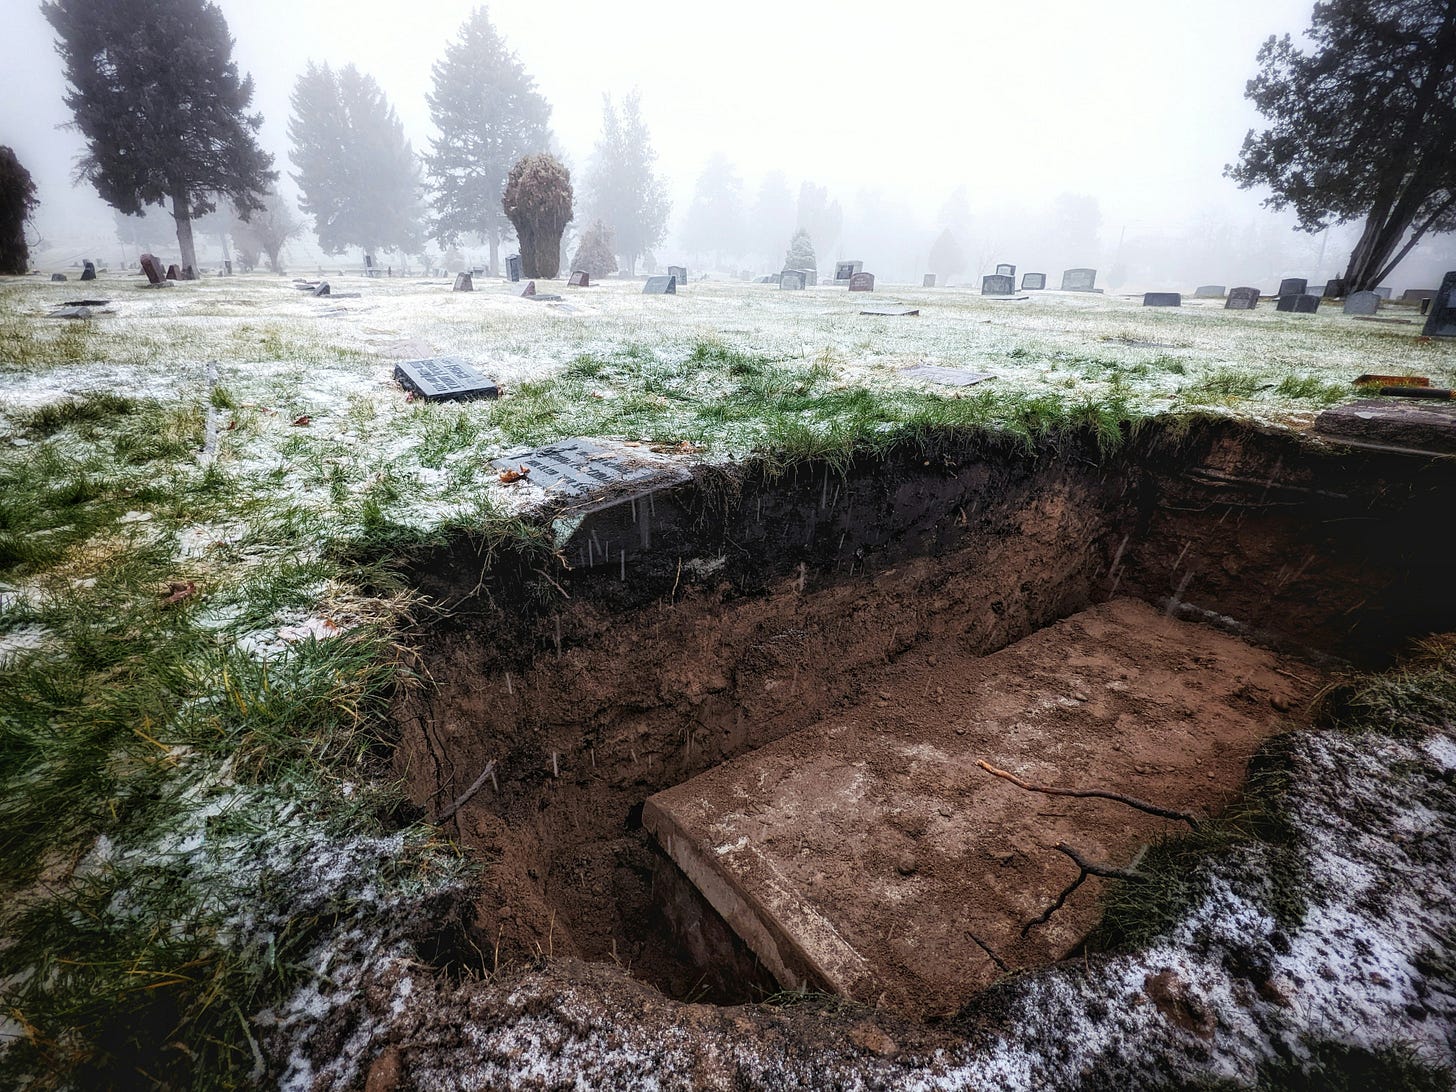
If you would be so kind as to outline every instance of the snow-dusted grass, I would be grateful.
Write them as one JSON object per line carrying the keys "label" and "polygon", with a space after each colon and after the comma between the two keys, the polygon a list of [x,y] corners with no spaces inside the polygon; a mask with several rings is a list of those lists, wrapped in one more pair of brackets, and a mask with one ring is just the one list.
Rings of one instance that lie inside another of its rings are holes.
{"label": "snow-dusted grass", "polygon": [[[59,1082],[143,1070],[162,1080],[251,1079],[264,1029],[278,1042],[292,1078],[347,1079],[374,1041],[369,1027],[349,1038],[326,1074],[303,1047],[379,968],[407,975],[408,937],[425,932],[422,914],[460,884],[458,865],[420,830],[384,836],[375,817],[389,805],[367,759],[395,673],[389,651],[410,604],[377,562],[395,547],[467,526],[489,537],[532,533],[513,518],[540,496],[530,485],[501,485],[488,461],[510,447],[584,433],[657,444],[684,459],[844,457],[852,450],[953,429],[1004,428],[1029,438],[1065,427],[1091,428],[1110,449],[1138,416],[1169,411],[1235,413],[1301,427],[1363,371],[1418,372],[1446,385],[1456,379],[1450,348],[1416,342],[1414,328],[1200,306],[1149,312],[1121,299],[1050,294],[1008,303],[953,290],[781,291],[767,285],[692,283],[677,297],[643,297],[636,282],[568,290],[562,304],[527,302],[502,283],[455,295],[444,284],[333,279],[362,299],[310,299],[277,278],[237,277],[151,290],[122,276],[84,285],[13,282],[0,286],[0,889],[0,982],[9,1016],[0,1033],[0,1074]],[[435,354],[465,355],[507,385],[505,399],[464,405],[412,403],[392,380],[393,360]],[[996,378],[965,391],[912,381],[902,369],[920,362],[990,373]],[[56,302],[110,296],[115,314],[78,322],[41,318]],[[922,307],[919,319],[859,316],[859,308],[893,298]]]}

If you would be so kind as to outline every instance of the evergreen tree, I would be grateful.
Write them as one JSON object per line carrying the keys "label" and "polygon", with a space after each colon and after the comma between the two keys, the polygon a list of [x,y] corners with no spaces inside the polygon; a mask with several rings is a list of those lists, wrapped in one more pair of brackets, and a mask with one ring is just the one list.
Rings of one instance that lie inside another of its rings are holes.
{"label": "evergreen tree", "polygon": [[635,90],[625,98],[619,113],[609,95],[604,96],[603,132],[596,146],[587,176],[588,205],[593,215],[605,221],[614,230],[617,248],[631,275],[635,275],[636,261],[664,238],[670,206],[663,183],[654,172],[656,155],[641,117],[639,95]]}
{"label": "evergreen tree", "polygon": [[27,272],[29,263],[29,250],[24,227],[38,204],[35,187],[31,176],[10,147],[0,145],[0,274],[19,275]]}
{"label": "evergreen tree", "polygon": [[817,259],[809,232],[802,227],[794,232],[784,260],[784,268],[808,271],[817,271]]}
{"label": "evergreen tree", "polygon": [[1347,292],[1378,286],[1426,233],[1456,231],[1456,0],[1330,0],[1315,4],[1309,36],[1315,48],[1307,53],[1295,47],[1289,36],[1269,38],[1258,53],[1259,72],[1247,85],[1246,95],[1272,123],[1264,132],[1246,134],[1239,163],[1225,169],[1244,188],[1265,184],[1273,193],[1264,203],[1277,209],[1293,206],[1306,232],[1363,219],[1364,229],[1350,257],[1345,276]]}
{"label": "evergreen tree", "polygon": [[783,171],[775,170],[766,175],[762,181],[755,199],[747,230],[747,236],[753,254],[771,259],[786,236],[792,235],[796,226],[796,206]]}
{"label": "evergreen tree", "polygon": [[266,255],[272,272],[282,275],[285,271],[281,256],[283,248],[289,240],[301,234],[305,226],[281,194],[275,189],[266,196],[263,209],[255,210],[246,221],[236,219],[231,227],[232,236],[246,265],[255,268],[261,256]]}
{"label": "evergreen tree", "polygon": [[941,284],[946,284],[955,275],[965,270],[967,262],[964,252],[952,231],[946,227],[932,244],[928,259],[929,270],[936,275]]}
{"label": "evergreen tree", "polygon": [[559,274],[562,235],[573,214],[573,193],[568,170],[556,157],[544,152],[520,159],[510,171],[502,201],[503,210],[514,228],[520,244],[523,274],[530,278],[554,278]]}
{"label": "evergreen tree", "polygon": [[741,193],[741,181],[735,169],[723,154],[715,153],[709,160],[698,180],[694,195],[683,224],[682,239],[685,246],[695,256],[711,253],[716,261],[724,256],[741,253],[745,222]]}
{"label": "evergreen tree", "polygon": [[418,161],[398,119],[375,80],[348,65],[336,72],[327,65],[317,66],[311,62],[296,83],[291,102],[293,111],[288,128],[297,173],[292,176],[302,192],[299,209],[311,216],[322,250],[333,255],[355,245],[372,260],[378,250],[418,253],[423,244],[420,170]]}
{"label": "evergreen tree", "polygon": [[615,241],[611,229],[602,220],[596,219],[583,234],[571,263],[572,271],[581,270],[590,274],[594,279],[606,276],[619,270],[615,254]]}
{"label": "evergreen tree", "polygon": [[797,219],[798,226],[808,231],[812,238],[819,239],[819,246],[828,253],[832,253],[841,233],[843,224],[843,214],[839,201],[830,199],[826,188],[805,181],[801,186],[798,200]]}
{"label": "evergreen tree", "polygon": [[218,194],[232,201],[240,212],[258,207],[261,195],[277,176],[255,138],[263,118],[247,113],[253,94],[252,79],[241,76],[231,57],[233,42],[220,9],[208,0],[45,0],[40,9],[55,30],[70,90],[65,99],[87,144],[78,175],[93,184],[102,198],[122,213],[137,214],[147,205],[171,203],[183,267],[197,267],[191,220],[214,210]]}
{"label": "evergreen tree", "polygon": [[447,245],[465,235],[472,235],[489,244],[491,274],[497,273],[499,246],[511,229],[500,205],[509,167],[523,156],[548,149],[550,107],[513,52],[508,50],[483,8],[476,8],[461,27],[459,39],[448,46],[443,58],[432,67],[434,90],[427,97],[433,122],[440,131],[424,161],[434,190],[435,236]]}

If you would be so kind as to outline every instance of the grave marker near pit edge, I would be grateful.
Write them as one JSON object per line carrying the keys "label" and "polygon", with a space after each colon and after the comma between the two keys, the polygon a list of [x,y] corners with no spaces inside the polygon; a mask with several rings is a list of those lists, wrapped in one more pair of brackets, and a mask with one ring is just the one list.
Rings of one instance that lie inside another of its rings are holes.
{"label": "grave marker near pit edge", "polygon": [[1096,270],[1089,268],[1072,268],[1064,271],[1061,287],[1061,291],[1095,291]]}
{"label": "grave marker near pit edge", "polygon": [[1225,305],[1225,309],[1240,310],[1256,310],[1260,295],[1259,289],[1247,286],[1240,286],[1229,291]]}
{"label": "grave marker near pit edge", "polygon": [[[529,477],[531,484],[574,499],[597,498],[585,504],[571,506],[575,513],[587,513],[621,504],[659,488],[689,480],[692,474],[688,466],[643,451],[578,437],[536,448],[515,449],[492,461],[491,466],[501,470],[514,470],[523,465],[532,471]],[[614,561],[617,551],[612,543],[602,543],[601,553],[610,552]],[[648,506],[639,502],[636,506],[639,511],[647,510]]]}
{"label": "grave marker near pit edge", "polygon": [[1373,315],[1378,311],[1381,300],[1380,296],[1371,290],[1352,293],[1345,297],[1343,304],[1343,313],[1347,315]]}
{"label": "grave marker near pit edge", "polygon": [[676,294],[676,278],[672,275],[648,277],[644,285],[643,294]]}
{"label": "grave marker near pit edge", "polygon": [[1046,275],[1043,273],[1026,273],[1022,275],[1021,291],[1034,291],[1045,290],[1046,284]]}
{"label": "grave marker near pit edge", "polygon": [[1429,337],[1456,337],[1456,271],[1448,271],[1444,276],[1441,286],[1432,301],[1422,335]]}
{"label": "grave marker near pit edge", "polygon": [[1181,293],[1175,292],[1148,292],[1143,295],[1142,307],[1181,307],[1182,299]]}
{"label": "grave marker near pit edge", "polygon": [[1009,296],[1015,293],[1015,282],[1013,276],[998,273],[984,276],[982,280],[981,291],[982,296]]}
{"label": "grave marker near pit edge", "polygon": [[863,261],[836,261],[834,280],[836,284],[847,283],[856,274],[863,270]]}
{"label": "grave marker near pit edge", "polygon": [[875,278],[873,274],[865,272],[856,272],[849,278],[849,292],[873,292],[875,288]]}
{"label": "grave marker near pit edge", "polygon": [[396,362],[394,377],[405,388],[427,401],[462,401],[497,398],[499,394],[499,385],[480,372],[471,362],[459,357],[448,356]]}

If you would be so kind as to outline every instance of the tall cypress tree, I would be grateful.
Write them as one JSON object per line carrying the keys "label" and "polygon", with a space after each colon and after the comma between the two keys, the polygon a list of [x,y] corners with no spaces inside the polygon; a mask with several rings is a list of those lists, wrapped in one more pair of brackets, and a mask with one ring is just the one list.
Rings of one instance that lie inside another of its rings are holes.
{"label": "tall cypress tree", "polygon": [[25,236],[25,225],[38,203],[32,178],[10,147],[0,146],[0,274],[25,274],[29,261],[28,245]]}
{"label": "tall cypress tree", "polygon": [[613,229],[619,254],[626,264],[629,274],[635,274],[635,261],[664,238],[670,204],[662,182],[654,171],[656,155],[640,113],[639,95],[634,91],[626,97],[619,112],[609,95],[604,97],[603,132],[595,148],[587,180],[592,215],[603,220]]}
{"label": "tall cypress tree", "polygon": [[507,47],[491,23],[485,8],[476,8],[460,29],[459,38],[448,46],[442,59],[433,66],[434,89],[427,97],[433,122],[441,133],[424,159],[434,193],[435,235],[447,246],[470,234],[489,244],[491,274],[497,273],[499,246],[511,229],[501,201],[510,167],[520,158],[548,149],[550,107],[516,56]]}
{"label": "tall cypress tree", "polygon": [[233,42],[220,9],[208,0],[45,0],[40,10],[58,34],[57,46],[71,88],[65,99],[88,146],[78,171],[114,209],[134,216],[147,205],[171,203],[183,265],[197,268],[191,221],[214,210],[219,196],[230,199],[241,214],[261,206],[261,196],[278,176],[271,170],[272,158],[256,144],[262,115],[248,112],[254,90],[251,77],[242,76],[231,57]]}
{"label": "tall cypress tree", "polygon": [[289,130],[296,173],[291,175],[302,191],[301,210],[314,218],[315,231],[324,252],[335,254],[355,245],[372,260],[377,250],[418,253],[423,244],[420,166],[395,112],[374,79],[349,65],[337,71],[310,63],[295,84]]}

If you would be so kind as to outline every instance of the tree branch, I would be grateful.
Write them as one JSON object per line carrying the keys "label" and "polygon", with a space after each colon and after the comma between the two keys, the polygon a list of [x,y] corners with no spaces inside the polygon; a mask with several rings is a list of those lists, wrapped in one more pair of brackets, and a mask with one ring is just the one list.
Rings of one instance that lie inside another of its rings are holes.
{"label": "tree branch", "polygon": [[1108,799],[1156,816],[1185,822],[1193,829],[1199,829],[1200,821],[1190,813],[1159,806],[1108,790],[1063,788],[1027,782],[1016,775],[981,760],[977,764],[992,775],[1007,780],[1025,790],[1050,795],[1071,797]]}
{"label": "tree branch", "polygon": [[1062,891],[1054,902],[1037,918],[1025,924],[1021,931],[1022,938],[1026,937],[1032,928],[1047,923],[1055,912],[1062,908],[1066,901],[1082,884],[1089,876],[1125,880],[1141,879],[1141,875],[1133,870],[1121,869],[1088,861],[1077,851],[1065,843],[1059,843],[1055,848],[1068,857],[1079,867],[1078,877]]}
{"label": "tree branch", "polygon": [[496,768],[496,762],[493,758],[487,762],[481,773],[468,789],[432,821],[436,825],[442,824],[450,819],[465,804],[477,794],[487,780],[491,778]]}

